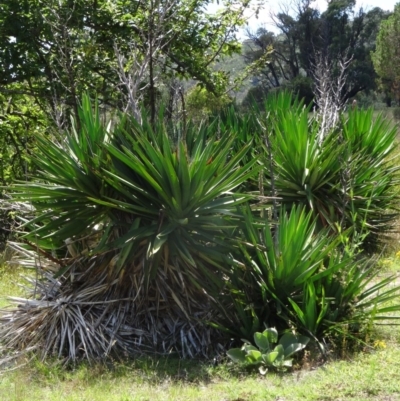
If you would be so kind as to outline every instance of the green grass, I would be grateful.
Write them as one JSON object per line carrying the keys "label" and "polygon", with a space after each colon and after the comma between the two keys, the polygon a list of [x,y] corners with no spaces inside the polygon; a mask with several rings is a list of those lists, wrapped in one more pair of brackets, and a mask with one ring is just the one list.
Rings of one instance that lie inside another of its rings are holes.
{"label": "green grass", "polygon": [[400,274],[400,251],[399,251],[393,256],[392,254],[387,256],[388,257],[382,257],[379,261],[379,266],[382,270],[382,274],[390,275],[391,274]]}
{"label": "green grass", "polygon": [[22,296],[24,293],[23,289],[18,285],[18,281],[20,281],[20,275],[24,273],[27,274],[21,268],[17,268],[9,266],[0,265],[0,308],[4,308],[5,306],[9,304],[7,297],[11,295],[14,296]]}
{"label": "green grass", "polygon": [[228,365],[212,368],[203,363],[181,362],[174,360],[157,360],[147,359],[124,365],[116,365],[112,370],[102,365],[91,367],[83,365],[72,371],[66,371],[50,364],[32,363],[28,366],[13,372],[5,373],[0,379],[0,399],[7,401],[57,401],[86,401],[183,400],[231,401],[302,400],[308,401],[315,400],[394,400],[400,393],[400,351],[397,338],[394,343],[385,343],[386,348],[367,353],[360,354],[350,360],[331,362],[315,370],[304,369],[293,373],[280,375],[268,374],[264,377],[235,370]]}

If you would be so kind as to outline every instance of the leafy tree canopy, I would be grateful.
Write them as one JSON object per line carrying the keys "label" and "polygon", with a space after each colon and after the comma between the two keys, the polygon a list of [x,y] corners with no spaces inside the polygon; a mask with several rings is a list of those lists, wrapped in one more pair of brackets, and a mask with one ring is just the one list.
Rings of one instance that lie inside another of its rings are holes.
{"label": "leafy tree canopy", "polygon": [[375,8],[367,12],[362,9],[355,11],[355,0],[333,0],[328,3],[327,11],[321,13],[313,5],[313,0],[298,0],[293,8],[284,8],[274,16],[274,22],[279,31],[277,35],[263,28],[259,29],[255,34],[249,33],[249,50],[246,55],[248,61],[253,61],[261,56],[267,48],[272,46],[274,50],[271,62],[266,64],[259,72],[259,78],[265,90],[286,85],[299,77],[308,77],[310,85],[306,93],[312,92],[312,81],[314,77],[314,71],[320,57],[327,59],[332,66],[333,77],[340,72],[339,62],[352,57],[352,61],[347,70],[347,79],[340,95],[346,100],[356,95],[359,91],[373,89],[375,74],[370,55],[371,50],[375,50],[375,40],[379,27],[380,22],[386,18],[388,14],[379,8]]}
{"label": "leafy tree canopy", "polygon": [[[235,37],[236,28],[244,23],[243,10],[250,5],[248,0],[224,0],[222,9],[216,14],[206,13],[206,7],[212,0],[151,0],[147,1],[115,0],[26,0],[22,1],[4,0],[0,6],[0,22],[2,29],[0,40],[0,90],[6,93],[13,90],[9,85],[22,82],[25,86],[21,92],[34,96],[37,102],[43,106],[51,103],[53,116],[59,114],[56,103],[65,103],[77,112],[77,101],[84,90],[97,94],[101,102],[114,107],[120,105],[121,68],[126,74],[132,67],[143,68],[147,71],[140,76],[143,82],[150,79],[147,73],[148,64],[165,78],[172,75],[182,78],[195,78],[211,92],[218,93],[224,90],[226,82],[225,74],[212,70],[212,64],[221,55],[240,51],[240,44]],[[151,54],[148,61],[144,59],[150,45]],[[119,65],[116,58],[116,47],[120,56]]]}
{"label": "leafy tree canopy", "polygon": [[391,92],[399,102],[400,100],[400,2],[395,7],[393,14],[385,21],[381,25],[377,39],[376,47],[376,51],[372,53],[372,58],[375,70],[379,77],[379,82],[382,88],[386,92]]}

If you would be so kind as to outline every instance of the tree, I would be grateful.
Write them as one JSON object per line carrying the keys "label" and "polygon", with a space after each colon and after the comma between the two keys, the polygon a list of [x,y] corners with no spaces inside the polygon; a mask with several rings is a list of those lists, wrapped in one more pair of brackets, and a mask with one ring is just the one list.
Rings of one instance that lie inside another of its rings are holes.
{"label": "tree", "polygon": [[372,58],[375,70],[379,77],[379,83],[383,91],[392,93],[399,103],[400,101],[400,2],[395,7],[393,14],[385,21],[381,25],[377,39],[376,51],[372,53]]}
{"label": "tree", "polygon": [[[32,171],[32,165],[30,161],[30,157],[35,151],[35,137],[44,135],[46,128],[46,121],[45,117],[38,106],[27,96],[15,94],[5,95],[0,92],[0,185],[5,186],[9,184],[14,180],[26,180]],[[15,85],[13,89],[17,90],[19,86]]]}
{"label": "tree", "polygon": [[223,0],[224,7],[218,14],[207,14],[204,9],[211,0],[151,0],[147,1],[115,0],[26,0],[22,1],[2,0],[0,7],[0,183],[8,186],[13,180],[30,177],[31,167],[30,158],[35,152],[36,138],[50,132],[58,137],[71,130],[71,115],[75,115],[78,131],[80,123],[79,115],[80,101],[84,92],[98,99],[103,118],[109,118],[110,112],[117,110],[126,110],[140,118],[141,102],[150,110],[151,124],[155,122],[156,106],[163,95],[169,92],[168,83],[172,81],[194,78],[212,93],[222,92],[227,81],[226,73],[214,71],[212,66],[219,56],[241,50],[235,35],[236,28],[244,22],[243,13],[249,2],[244,0]]}
{"label": "tree", "polygon": [[317,62],[322,56],[332,67],[331,75],[335,78],[340,75],[340,62],[349,57],[353,60],[348,67],[346,81],[342,89],[341,97],[344,102],[356,95],[359,91],[374,89],[374,80],[370,78],[375,75],[370,55],[371,50],[374,50],[375,40],[379,27],[380,22],[388,15],[378,7],[366,12],[362,9],[354,11],[355,2],[351,0],[334,0],[329,2],[327,10],[321,13],[312,6],[313,0],[299,0],[291,10],[288,6],[274,16],[274,22],[280,33],[276,35],[264,29],[260,29],[254,34],[250,34],[250,49],[246,55],[247,59],[252,61],[258,58],[267,45],[272,46],[274,50],[271,63],[267,64],[260,73],[264,85],[270,88],[285,86],[293,80],[303,77],[309,78],[310,88],[303,87],[307,80],[303,80],[301,89],[306,93],[311,93]]}
{"label": "tree", "polygon": [[190,119],[193,120],[201,120],[211,116],[215,113],[218,112],[232,104],[232,99],[226,94],[217,97],[212,93],[208,92],[205,88],[194,87],[188,92],[186,102],[186,110]]}
{"label": "tree", "polygon": [[[227,78],[223,72],[214,71],[212,66],[219,56],[240,51],[240,45],[235,36],[236,28],[244,23],[243,12],[249,5],[248,0],[223,0],[224,8],[216,14],[207,14],[204,9],[212,0],[166,0],[136,1],[120,0],[111,2],[104,0],[28,0],[21,2],[4,0],[0,6],[2,33],[0,40],[0,91],[4,93],[16,93],[10,85],[15,83],[24,84],[18,93],[28,95],[63,128],[69,124],[71,111],[76,115],[82,92],[88,92],[97,96],[102,107],[125,109],[131,81],[121,79],[122,72],[138,80],[136,97],[143,100],[145,92],[149,96],[153,118],[156,86],[160,86],[161,78],[171,77],[196,79],[212,93],[218,93],[224,90]],[[137,69],[143,69],[138,75]]]}
{"label": "tree", "polygon": [[278,87],[288,83],[301,75],[311,78],[314,53],[314,47],[318,45],[315,41],[319,39],[319,32],[321,23],[319,10],[311,8],[311,0],[302,0],[295,4],[294,10],[289,9],[289,7],[283,7],[280,12],[273,16],[273,20],[276,27],[281,32],[277,35],[261,27],[255,34],[248,32],[249,40],[248,45],[249,49],[246,53],[247,60],[252,61],[258,58],[264,49],[268,47],[273,47],[274,51],[271,57],[271,62],[266,65],[264,69],[260,69],[260,77],[264,86],[271,88]]}

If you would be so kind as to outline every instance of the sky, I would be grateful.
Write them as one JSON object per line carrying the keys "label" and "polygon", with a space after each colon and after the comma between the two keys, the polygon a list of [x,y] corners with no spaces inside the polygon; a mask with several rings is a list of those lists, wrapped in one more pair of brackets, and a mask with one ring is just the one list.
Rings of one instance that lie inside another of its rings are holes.
{"label": "sky", "polygon": [[[280,6],[282,4],[290,4],[290,0],[279,0],[277,1],[272,0],[268,1],[265,1],[265,7],[260,11],[258,19],[249,12],[248,17],[249,17],[248,26],[252,31],[256,31],[261,26],[265,26],[268,30],[274,31],[274,28],[269,17],[270,13],[279,12]],[[365,11],[375,7],[379,7],[385,10],[393,11],[395,4],[400,2],[400,0],[356,0],[356,9],[362,7]],[[323,12],[326,8],[326,0],[315,0],[313,4]],[[218,9],[218,5],[214,4],[209,6],[208,11],[213,12]],[[246,37],[244,29],[238,35],[239,37],[244,39]]]}

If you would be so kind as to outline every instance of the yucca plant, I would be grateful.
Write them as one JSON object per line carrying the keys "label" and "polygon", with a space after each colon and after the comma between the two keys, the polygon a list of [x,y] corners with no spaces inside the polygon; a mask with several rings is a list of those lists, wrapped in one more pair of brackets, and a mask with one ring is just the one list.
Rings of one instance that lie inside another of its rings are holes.
{"label": "yucca plant", "polygon": [[289,207],[294,204],[306,206],[318,219],[319,228],[328,227],[336,233],[338,225],[344,228],[353,227],[357,233],[371,230],[373,234],[390,230],[395,215],[398,198],[396,190],[399,178],[399,169],[391,158],[395,157],[395,130],[380,117],[374,118],[372,111],[353,111],[347,116],[343,115],[340,129],[336,129],[324,137],[321,143],[319,134],[320,122],[310,117],[308,109],[280,109],[279,118],[260,120],[260,126],[268,135],[270,142],[270,149],[264,147],[265,160],[270,155],[273,162],[271,167],[264,163],[265,178],[264,185],[266,195],[274,193],[279,198],[281,203]]}
{"label": "yucca plant", "polygon": [[[251,142],[252,144],[251,150],[245,156],[242,161],[243,166],[251,160],[256,159],[261,163],[260,155],[262,154],[263,133],[260,129],[257,121],[258,115],[256,110],[250,111],[244,115],[240,114],[232,107],[223,112],[217,121],[219,124],[212,126],[214,127],[214,131],[209,130],[212,135],[218,137],[221,132],[229,132],[234,139],[231,150],[232,155],[238,153],[247,143]],[[255,176],[245,182],[240,188],[241,192],[254,192],[259,193],[260,189],[259,182],[259,178]]]}
{"label": "yucca plant", "polygon": [[249,198],[233,191],[257,172],[256,158],[241,166],[242,160],[251,147],[251,143],[244,144],[240,152],[232,154],[231,149],[234,138],[221,131],[220,139],[208,138],[206,129],[189,135],[192,139],[189,150],[184,140],[173,146],[161,121],[153,129],[144,116],[142,125],[130,117],[124,117],[113,127],[102,127],[97,111],[93,112],[89,100],[85,97],[81,112],[81,130],[72,132],[61,145],[48,139],[39,141],[40,151],[35,159],[41,171],[39,180],[14,185],[14,200],[31,202],[37,213],[37,218],[26,222],[23,236],[26,264],[38,265],[40,282],[30,300],[18,302],[27,305],[4,316],[0,336],[4,344],[19,348],[40,347],[44,354],[54,352],[74,360],[78,357],[99,358],[109,355],[112,345],[127,352],[150,349],[160,352],[178,351],[184,356],[205,353],[216,344],[206,323],[212,312],[211,304],[226,284],[227,262],[231,247],[229,239],[238,223],[237,206]]}
{"label": "yucca plant", "polygon": [[395,127],[391,126],[390,121],[384,119],[382,113],[375,116],[373,110],[354,110],[349,112],[348,116],[342,116],[341,126],[343,139],[347,145],[347,149],[344,153],[349,161],[341,160],[344,164],[343,173],[345,180],[342,186],[343,196],[347,196],[346,208],[345,212],[349,221],[355,214],[358,228],[365,224],[371,235],[366,239],[371,243],[376,240],[376,235],[390,231],[398,214],[398,186],[400,181],[396,140],[397,131]]}
{"label": "yucca plant", "polygon": [[304,101],[293,95],[293,92],[285,90],[274,93],[268,94],[268,95],[262,109],[259,111],[266,112],[267,115],[277,121],[281,121],[281,116],[290,110],[295,114],[299,115],[305,110],[310,110],[310,106],[305,106]]}
{"label": "yucca plant", "polygon": [[280,119],[274,121],[270,129],[272,130],[271,141],[272,155],[274,164],[273,177],[269,169],[265,168],[266,179],[265,184],[267,194],[272,190],[272,179],[274,179],[275,191],[282,204],[289,206],[297,204],[306,206],[308,210],[313,210],[315,216],[319,216],[319,223],[324,226],[327,219],[329,219],[330,209],[335,201],[332,197],[336,187],[340,172],[339,156],[343,150],[341,146],[337,144],[334,135],[327,137],[322,148],[318,143],[318,128],[317,124],[310,122],[307,111],[295,112],[287,110],[280,114]]}
{"label": "yucca plant", "polygon": [[278,222],[272,226],[267,222],[260,222],[250,212],[246,213],[247,218],[243,228],[243,242],[236,256],[236,267],[231,281],[233,301],[231,329],[238,335],[251,341],[252,337],[263,325],[274,326],[281,330],[294,329],[321,342],[326,334],[336,330],[340,331],[343,324],[351,324],[356,323],[358,327],[379,319],[398,319],[398,317],[387,317],[386,312],[400,312],[400,303],[388,306],[387,302],[397,298],[400,288],[387,287],[392,278],[378,279],[378,271],[373,263],[342,252],[339,246],[349,232],[333,238],[327,231],[319,231],[312,211],[306,212],[305,207],[293,206],[289,211],[281,208]]}
{"label": "yucca plant", "polygon": [[[282,121],[282,117],[290,110],[293,115],[300,116],[304,111],[310,109],[305,107],[303,102],[289,92],[285,91],[281,91],[267,95],[263,109],[260,109],[255,102],[253,106],[244,116],[239,115],[232,109],[227,112],[221,119],[221,123],[225,130],[234,132],[236,139],[234,146],[234,150],[239,151],[243,145],[252,140],[253,145],[252,152],[246,156],[248,159],[254,157],[258,158],[268,172],[270,163],[269,156],[271,155],[266,156],[269,131],[272,126]],[[254,182],[248,183],[246,189],[258,194],[262,198],[271,194],[264,194],[263,180],[258,179],[258,182]],[[275,154],[275,148],[270,151]]]}

